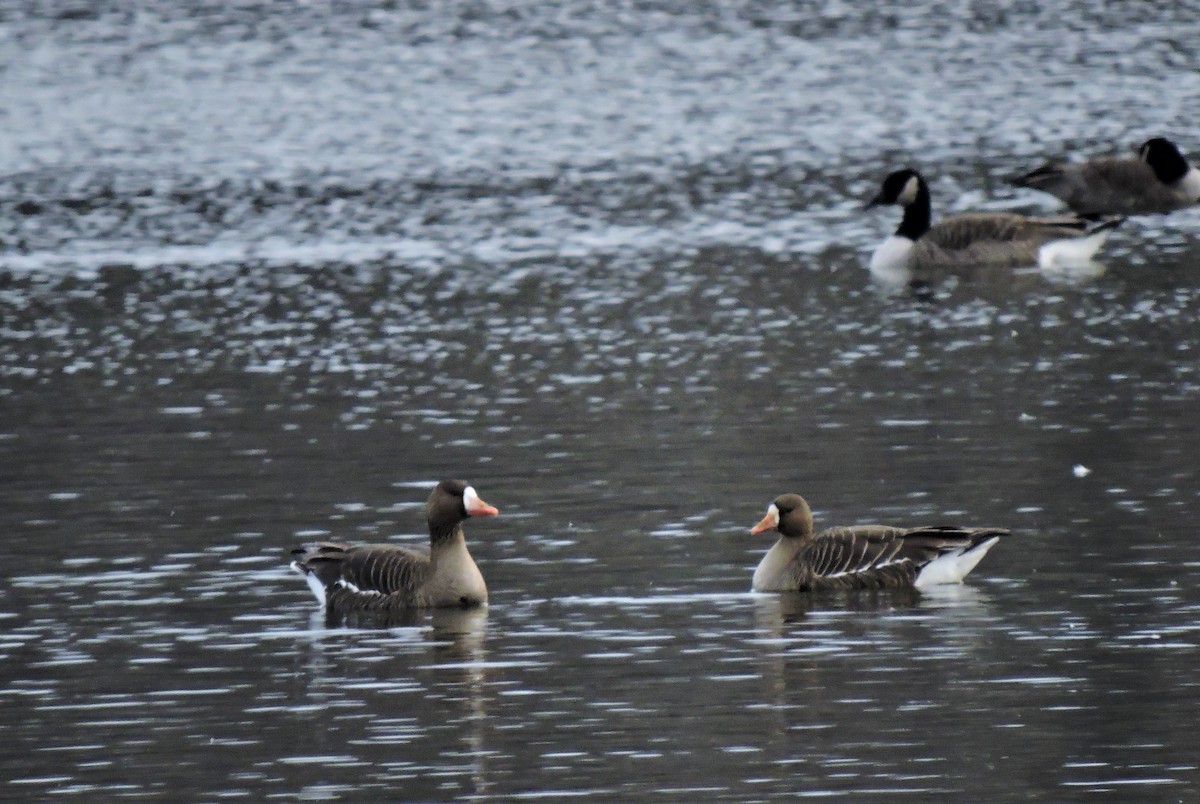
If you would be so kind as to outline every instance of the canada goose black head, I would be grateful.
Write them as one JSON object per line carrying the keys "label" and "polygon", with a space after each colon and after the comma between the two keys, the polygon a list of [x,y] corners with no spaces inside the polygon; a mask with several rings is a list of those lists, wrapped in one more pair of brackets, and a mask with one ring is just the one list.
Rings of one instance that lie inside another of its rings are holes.
{"label": "canada goose black head", "polygon": [[[895,235],[904,240],[914,242],[926,234],[931,224],[931,198],[928,186],[920,173],[910,167],[890,172],[883,181],[879,193],[865,206],[869,208],[882,205],[901,205],[904,211],[900,225],[895,231]],[[895,255],[887,258],[887,262],[906,262],[906,255]]]}
{"label": "canada goose black head", "polygon": [[1152,169],[1159,180],[1166,184],[1172,184],[1184,178],[1190,168],[1186,159],[1175,144],[1167,138],[1157,137],[1148,140],[1139,147],[1137,156]]}
{"label": "canada goose black head", "polygon": [[923,179],[918,172],[910,168],[905,168],[892,172],[886,176],[879,192],[871,201],[867,203],[866,208],[871,208],[876,206],[893,204],[907,207],[915,203],[922,194],[928,195],[928,189]]}

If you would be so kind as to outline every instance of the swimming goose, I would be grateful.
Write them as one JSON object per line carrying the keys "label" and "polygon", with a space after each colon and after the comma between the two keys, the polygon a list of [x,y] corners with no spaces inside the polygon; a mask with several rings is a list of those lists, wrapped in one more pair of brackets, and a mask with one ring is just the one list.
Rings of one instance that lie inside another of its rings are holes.
{"label": "swimming goose", "polygon": [[751,530],[752,535],[776,529],[781,537],[764,557],[753,574],[753,591],[817,591],[835,589],[926,587],[937,584],[960,582],[1008,530],[996,528],[963,528],[944,526],[905,528],[876,525],[834,527],[814,535],[812,513],[805,499],[797,494],[783,494],[770,503],[766,516]]}
{"label": "swimming goose", "polygon": [[884,180],[879,193],[867,204],[867,208],[885,204],[895,204],[904,207],[903,218],[895,233],[884,241],[873,254],[869,266],[872,275],[886,281],[908,280],[920,272],[969,266],[1000,266],[1037,265],[1047,268],[1068,264],[1087,264],[1100,247],[1109,230],[1121,222],[1120,217],[1093,223],[1072,215],[1037,217],[1008,213],[977,213],[952,216],[931,225],[931,200],[928,185],[917,171],[907,168],[890,173]]}
{"label": "swimming goose", "polygon": [[358,610],[395,609],[427,607],[469,607],[487,605],[487,590],[483,577],[468,551],[461,522],[470,516],[498,516],[498,510],[481,500],[473,487],[459,480],[444,480],[435,487],[426,504],[426,514],[430,535],[430,550],[390,544],[352,546],[329,542],[313,544],[291,551],[297,557],[290,567],[305,577],[317,600],[328,608]]}
{"label": "swimming goose", "polygon": [[1191,166],[1175,144],[1166,138],[1156,137],[1141,144],[1136,157],[1101,157],[1078,163],[1051,161],[1033,171],[1011,180],[1014,185],[1043,191],[1062,200],[1076,213],[1087,217],[1168,213],[1200,202],[1200,170]]}

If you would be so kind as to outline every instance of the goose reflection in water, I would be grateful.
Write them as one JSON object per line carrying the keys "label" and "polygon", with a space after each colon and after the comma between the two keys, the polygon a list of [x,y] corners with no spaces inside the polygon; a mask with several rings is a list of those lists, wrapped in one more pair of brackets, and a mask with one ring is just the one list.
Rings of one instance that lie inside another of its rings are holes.
{"label": "goose reflection in water", "polygon": [[[493,786],[486,761],[494,752],[488,748],[487,606],[467,609],[330,610],[314,612],[310,622],[309,641],[310,651],[304,688],[308,705],[331,714],[330,728],[320,730],[316,751],[332,751],[334,747],[323,742],[338,740],[337,752],[343,752],[364,741],[402,747],[426,738],[443,727],[451,727],[458,747],[449,749],[467,763],[471,796],[485,795]],[[348,709],[371,712],[365,723],[353,718],[339,725],[336,713]],[[383,691],[387,706],[381,710],[376,696]],[[394,656],[403,661],[379,660],[380,655]]]}

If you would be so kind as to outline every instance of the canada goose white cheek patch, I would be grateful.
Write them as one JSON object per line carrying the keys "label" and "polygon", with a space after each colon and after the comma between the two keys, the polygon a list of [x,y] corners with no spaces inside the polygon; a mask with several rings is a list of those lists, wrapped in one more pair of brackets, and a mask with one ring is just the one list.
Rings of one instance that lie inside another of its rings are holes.
{"label": "canada goose white cheek patch", "polygon": [[905,184],[897,200],[898,203],[904,206],[911,204],[916,200],[919,189],[919,179],[915,176],[911,176]]}

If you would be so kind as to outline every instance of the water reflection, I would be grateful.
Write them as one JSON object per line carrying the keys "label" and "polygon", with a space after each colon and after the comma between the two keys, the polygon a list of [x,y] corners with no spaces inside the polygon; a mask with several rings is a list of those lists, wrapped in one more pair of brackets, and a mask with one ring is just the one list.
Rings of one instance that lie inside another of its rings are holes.
{"label": "water reflection", "polygon": [[[490,695],[486,641],[488,611],[485,607],[468,610],[409,611],[405,616],[375,616],[367,620],[356,620],[347,627],[331,627],[324,613],[314,612],[307,637],[308,657],[303,683],[304,710],[331,723],[324,738],[309,743],[310,752],[293,753],[284,762],[309,768],[317,778],[331,768],[370,768],[382,758],[376,749],[409,748],[436,735],[446,743],[438,753],[459,758],[465,763],[454,774],[472,795],[485,795],[490,787],[487,764],[489,756],[487,723]],[[445,772],[432,757],[432,766],[397,756],[388,761],[401,776]],[[343,795],[360,787],[356,784],[335,785],[310,779],[300,791],[305,797],[322,793]],[[405,702],[399,711],[386,703],[395,700]],[[344,735],[339,745],[335,734]]]}
{"label": "water reflection", "polygon": [[806,621],[815,611],[838,610],[872,613],[887,612],[915,608],[925,597],[912,587],[874,590],[833,590],[817,594],[787,593],[755,595],[756,609],[756,621],[762,628],[775,621],[779,626]]}
{"label": "water reflection", "polygon": [[[1087,152],[1189,127],[1200,82],[1175,80],[1194,64],[1196,3],[987,6],[980,4],[829,5],[802,15],[670,1],[645,9],[603,4],[239,4],[64,10],[0,0],[6,133],[0,156],[0,526],[8,550],[0,592],[0,699],[5,711],[2,798],[58,798],[569,798],[704,800],[912,797],[991,801],[1134,795],[1185,799],[1199,777],[1192,731],[1200,720],[1195,400],[1200,390],[1200,263],[1192,213],[1126,224],[1106,244],[1106,270],[1068,278],[1010,271],[946,278],[925,302],[875,292],[864,260],[893,226],[853,209],[886,163],[936,164],[938,213],[1025,207],[999,180],[1055,151]],[[753,596],[745,591],[761,551],[732,536],[764,488],[811,489],[824,521],[986,520],[1018,532],[967,585],[903,596]],[[407,484],[459,474],[489,478],[509,522],[470,542],[495,601],[487,611],[410,613],[365,624],[326,619],[278,555],[303,538],[416,541]]]}

